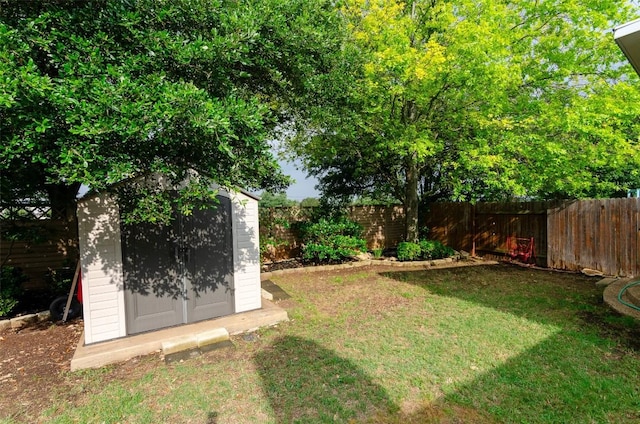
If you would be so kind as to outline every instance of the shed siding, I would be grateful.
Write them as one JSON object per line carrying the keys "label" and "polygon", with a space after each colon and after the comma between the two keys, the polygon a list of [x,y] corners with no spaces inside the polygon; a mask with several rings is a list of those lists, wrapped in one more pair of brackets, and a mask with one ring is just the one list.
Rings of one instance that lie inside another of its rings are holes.
{"label": "shed siding", "polygon": [[115,201],[107,196],[96,196],[79,202],[78,209],[79,242],[81,255],[85,329],[85,343],[88,344],[126,336],[125,322],[124,295],[123,287],[119,220],[119,210]]}
{"label": "shed siding", "polygon": [[236,193],[232,197],[233,212],[234,254],[234,300],[236,313],[261,308],[260,270],[258,205],[256,200],[241,193]]}

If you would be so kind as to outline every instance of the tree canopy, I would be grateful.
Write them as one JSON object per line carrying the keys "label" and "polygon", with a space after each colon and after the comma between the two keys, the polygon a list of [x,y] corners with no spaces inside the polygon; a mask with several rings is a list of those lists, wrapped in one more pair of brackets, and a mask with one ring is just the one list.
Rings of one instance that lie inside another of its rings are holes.
{"label": "tree canopy", "polygon": [[121,181],[149,173],[161,173],[174,182],[182,181],[192,169],[200,176],[183,188],[177,198],[152,190],[132,195],[131,220],[160,220],[172,202],[187,212],[197,204],[212,199],[211,181],[228,188],[283,190],[289,179],[282,174],[267,141],[273,129],[293,114],[301,115],[300,95],[314,91],[314,82],[326,72],[328,58],[340,49],[343,26],[331,2],[252,0],[240,2],[220,0],[117,0],[67,1],[48,0],[36,2],[0,2],[0,152],[1,196],[3,201],[48,196],[53,203],[66,204],[72,203],[81,184],[102,191]]}
{"label": "tree canopy", "polygon": [[300,206],[303,207],[317,207],[321,205],[320,201],[318,198],[314,197],[309,197],[302,199],[300,202]]}
{"label": "tree canopy", "polygon": [[294,200],[288,199],[286,193],[273,193],[266,191],[260,195],[260,207],[264,208],[277,207],[287,207],[294,206],[298,205],[298,202]]}
{"label": "tree canopy", "polygon": [[632,18],[631,3],[609,0],[586,2],[575,0],[514,1],[440,1],[348,0],[342,10],[349,24],[352,49],[347,49],[350,65],[341,70],[341,79],[351,78],[351,84],[343,84],[331,109],[324,106],[291,143],[295,151],[305,157],[306,168],[320,180],[321,191],[332,196],[371,195],[393,196],[404,204],[407,214],[407,240],[416,239],[418,200],[448,199],[467,200],[515,198],[566,198],[610,196],[640,184],[640,82],[611,38],[610,28]]}

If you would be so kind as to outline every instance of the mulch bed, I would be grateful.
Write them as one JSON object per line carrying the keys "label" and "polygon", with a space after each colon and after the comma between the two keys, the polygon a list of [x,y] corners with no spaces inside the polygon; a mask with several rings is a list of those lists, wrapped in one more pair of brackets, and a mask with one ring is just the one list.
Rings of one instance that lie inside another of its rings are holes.
{"label": "mulch bed", "polygon": [[[289,269],[318,266],[320,264],[309,263],[303,262],[298,258],[289,259],[276,262],[264,263],[261,267],[261,272],[271,272],[280,270]],[[348,263],[349,261],[331,261],[327,262],[324,262],[320,265],[332,265]]]}
{"label": "mulch bed", "polygon": [[50,406],[52,389],[60,385],[60,375],[70,369],[70,362],[82,332],[83,324],[81,318],[65,323],[55,324],[47,320],[18,330],[8,328],[0,332],[0,385],[2,389],[0,395],[0,418],[12,418],[36,416],[43,410]]}
{"label": "mulch bed", "polygon": [[302,261],[296,258],[284,260],[283,261],[264,263],[261,267],[261,272],[269,272],[286,269],[299,268],[305,266]]}

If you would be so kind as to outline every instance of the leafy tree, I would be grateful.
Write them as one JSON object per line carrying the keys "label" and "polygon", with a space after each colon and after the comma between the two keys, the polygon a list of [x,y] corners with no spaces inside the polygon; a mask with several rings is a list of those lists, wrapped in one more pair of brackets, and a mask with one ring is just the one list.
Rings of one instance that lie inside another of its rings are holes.
{"label": "leafy tree", "polygon": [[317,198],[313,197],[309,197],[302,200],[301,199],[300,206],[303,207],[316,207],[320,206],[320,200]]}
{"label": "leafy tree", "polygon": [[56,206],[72,206],[81,184],[102,191],[123,180],[151,173],[160,173],[173,182],[183,181],[192,169],[198,173],[176,198],[165,192],[141,186],[134,192],[119,192],[130,200],[129,220],[166,220],[172,207],[178,206],[185,213],[215,197],[210,188],[212,181],[229,188],[282,190],[288,184],[266,142],[276,124],[302,110],[299,96],[314,89],[314,81],[326,73],[328,57],[341,49],[342,22],[331,2],[252,0],[237,2],[221,0],[120,0],[64,1],[0,1],[0,154],[1,194],[3,202],[24,198],[48,198]]}
{"label": "leafy tree", "polygon": [[297,202],[294,200],[288,199],[286,193],[280,193],[262,192],[260,202],[260,207],[266,208],[275,207],[285,207],[296,206]]}
{"label": "leafy tree", "polygon": [[585,2],[574,0],[514,1],[470,1],[410,0],[405,3],[391,0],[348,0],[342,10],[349,23],[354,48],[347,50],[352,66],[341,70],[354,80],[350,86],[342,85],[332,109],[317,110],[308,130],[291,141],[294,149],[305,157],[305,166],[319,178],[322,191],[332,196],[392,196],[403,203],[407,214],[406,240],[418,240],[418,202],[440,198],[473,200],[518,197],[576,197],[609,195],[639,183],[638,117],[640,113],[640,84],[610,36],[609,28],[632,17],[630,2],[611,1]]}
{"label": "leafy tree", "polygon": [[376,205],[383,205],[387,206],[400,204],[396,198],[389,196],[382,196],[375,198],[367,196],[357,196],[352,199],[351,205],[357,206]]}

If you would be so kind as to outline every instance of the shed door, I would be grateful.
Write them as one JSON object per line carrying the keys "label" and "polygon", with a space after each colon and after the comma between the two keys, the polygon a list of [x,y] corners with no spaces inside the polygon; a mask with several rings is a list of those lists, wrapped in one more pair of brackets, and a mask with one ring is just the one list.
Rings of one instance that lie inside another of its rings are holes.
{"label": "shed door", "polygon": [[179,239],[178,222],[170,226],[148,224],[122,225],[122,248],[125,291],[125,310],[128,335],[179,324],[184,321],[184,290],[181,264],[179,260],[177,239]]}
{"label": "shed door", "polygon": [[219,196],[219,204],[216,209],[195,210],[191,216],[178,216],[170,226],[146,224],[123,225],[122,235],[127,333],[131,334],[233,314],[232,280],[233,276],[233,248],[230,198]]}
{"label": "shed door", "polygon": [[229,198],[218,196],[219,203],[216,209],[194,210],[192,215],[184,219],[184,248],[185,278],[187,283],[186,304],[186,322],[193,322],[233,313],[232,285],[233,271],[233,249],[231,211],[231,202]]}

